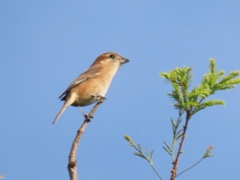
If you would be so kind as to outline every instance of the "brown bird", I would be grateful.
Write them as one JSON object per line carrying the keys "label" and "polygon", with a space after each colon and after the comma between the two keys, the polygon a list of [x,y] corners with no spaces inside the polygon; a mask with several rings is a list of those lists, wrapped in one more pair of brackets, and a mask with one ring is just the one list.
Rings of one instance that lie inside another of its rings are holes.
{"label": "brown bird", "polygon": [[107,92],[113,78],[116,73],[122,64],[129,62],[129,60],[113,52],[108,52],[99,56],[90,67],[89,69],[77,77],[59,97],[63,101],[65,101],[62,107],[52,123],[53,124],[58,120],[61,115],[68,106],[75,106],[79,107],[83,114],[85,115],[81,108],[82,106],[86,106],[91,104],[97,102],[99,98],[103,98]]}

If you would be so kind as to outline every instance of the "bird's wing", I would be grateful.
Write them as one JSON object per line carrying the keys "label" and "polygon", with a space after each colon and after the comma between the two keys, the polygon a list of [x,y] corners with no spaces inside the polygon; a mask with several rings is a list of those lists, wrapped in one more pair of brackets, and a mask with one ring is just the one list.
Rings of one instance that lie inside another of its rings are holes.
{"label": "bird's wing", "polygon": [[82,83],[86,81],[87,80],[94,78],[102,73],[102,67],[97,65],[93,65],[95,66],[91,66],[88,70],[77,77],[68,87],[59,97],[60,98],[62,98],[67,93],[73,88]]}

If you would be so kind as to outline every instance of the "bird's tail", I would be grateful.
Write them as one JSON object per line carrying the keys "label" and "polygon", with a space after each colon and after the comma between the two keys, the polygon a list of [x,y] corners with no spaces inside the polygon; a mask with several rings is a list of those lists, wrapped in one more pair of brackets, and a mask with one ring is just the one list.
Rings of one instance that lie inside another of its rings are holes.
{"label": "bird's tail", "polygon": [[69,105],[69,104],[65,102],[60,110],[52,123],[52,125],[54,125],[60,117],[65,110]]}

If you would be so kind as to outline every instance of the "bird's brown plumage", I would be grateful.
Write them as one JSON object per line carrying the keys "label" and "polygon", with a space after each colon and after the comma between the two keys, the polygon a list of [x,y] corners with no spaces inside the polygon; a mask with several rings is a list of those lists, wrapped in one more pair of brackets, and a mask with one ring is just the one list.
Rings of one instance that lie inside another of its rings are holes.
{"label": "bird's brown plumage", "polygon": [[83,73],[76,78],[60,96],[61,100],[65,101],[61,109],[55,118],[52,124],[54,124],[68,106],[86,106],[96,102],[95,96],[99,96],[104,97],[111,83],[112,79],[122,64],[127,63],[129,60],[117,54],[112,52],[108,52],[101,55],[95,60],[88,70]]}

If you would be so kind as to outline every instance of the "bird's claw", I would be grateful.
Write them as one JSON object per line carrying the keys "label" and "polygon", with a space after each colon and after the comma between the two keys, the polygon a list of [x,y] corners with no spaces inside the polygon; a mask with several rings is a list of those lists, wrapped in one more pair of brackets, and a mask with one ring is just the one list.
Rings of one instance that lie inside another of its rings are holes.
{"label": "bird's claw", "polygon": [[92,118],[93,120],[93,116],[88,114],[84,114],[85,119],[89,122],[91,121]]}

